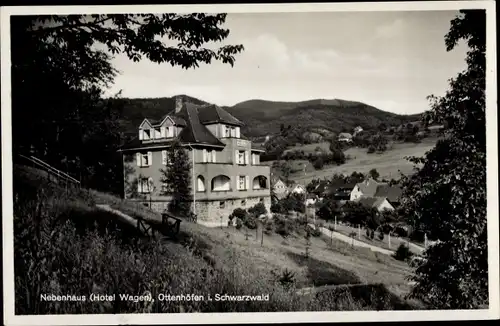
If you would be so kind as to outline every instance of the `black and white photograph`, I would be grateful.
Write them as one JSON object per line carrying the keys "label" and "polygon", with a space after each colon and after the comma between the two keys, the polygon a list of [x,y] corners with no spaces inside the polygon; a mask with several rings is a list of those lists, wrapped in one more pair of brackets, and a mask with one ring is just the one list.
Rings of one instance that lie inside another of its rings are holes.
{"label": "black and white photograph", "polygon": [[424,2],[319,3],[98,6],[15,6],[1,8],[2,126],[2,192],[4,325],[158,324],[343,321],[478,320],[499,318],[498,180],[495,1],[428,1]]}

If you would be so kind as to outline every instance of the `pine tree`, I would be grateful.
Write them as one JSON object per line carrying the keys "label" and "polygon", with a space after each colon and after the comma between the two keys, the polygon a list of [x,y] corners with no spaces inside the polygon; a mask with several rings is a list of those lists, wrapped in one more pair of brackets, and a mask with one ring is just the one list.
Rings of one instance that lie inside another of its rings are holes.
{"label": "pine tree", "polygon": [[172,144],[168,154],[169,160],[173,164],[168,164],[165,169],[159,169],[162,173],[162,183],[167,184],[167,192],[173,197],[168,208],[170,212],[187,216],[191,213],[192,191],[191,182],[191,164],[187,153],[185,149],[179,141],[174,141]]}

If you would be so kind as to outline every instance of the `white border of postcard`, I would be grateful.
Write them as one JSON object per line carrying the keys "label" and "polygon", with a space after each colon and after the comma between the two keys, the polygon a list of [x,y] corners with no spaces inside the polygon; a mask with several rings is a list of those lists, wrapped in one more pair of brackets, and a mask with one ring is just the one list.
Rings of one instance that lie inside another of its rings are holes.
{"label": "white border of postcard", "polygon": [[[4,324],[9,325],[71,325],[166,324],[246,323],[299,322],[337,322],[443,320],[478,320],[499,318],[499,285],[498,188],[497,131],[496,127],[497,115],[496,58],[496,21],[494,1],[425,1],[419,2],[351,3],[243,4],[193,5],[69,6],[1,7],[1,59],[2,73],[1,77],[2,169],[3,262],[4,302]],[[460,9],[487,9],[487,84],[486,88],[487,140],[487,194],[489,274],[489,309],[482,310],[382,311],[320,312],[232,313],[155,314],[83,315],[14,315],[13,223],[11,124],[10,81],[10,15],[105,13],[215,12],[235,13],[248,12],[272,12],[367,11],[415,11],[456,10]]]}

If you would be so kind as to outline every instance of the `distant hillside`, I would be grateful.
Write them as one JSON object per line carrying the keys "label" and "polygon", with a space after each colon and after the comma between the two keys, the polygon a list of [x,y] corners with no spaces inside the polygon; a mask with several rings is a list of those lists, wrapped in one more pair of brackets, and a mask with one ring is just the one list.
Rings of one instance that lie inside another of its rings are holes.
{"label": "distant hillside", "polygon": [[[349,131],[359,125],[366,129],[376,128],[380,123],[394,126],[420,119],[420,115],[413,115],[405,116],[383,111],[363,103],[336,99],[330,100],[319,99],[300,102],[277,102],[261,100],[251,100],[239,103],[230,107],[224,107],[227,111],[246,124],[242,131],[246,136],[255,137],[278,133],[281,124],[294,126],[301,125],[303,129],[312,131],[326,129],[334,132]],[[124,105],[121,121],[125,133],[135,133],[135,130],[144,118],[158,119],[165,114],[175,108],[175,98],[181,96],[186,100],[198,104],[208,103],[202,100],[184,95],[180,95],[168,98],[123,99]]]}
{"label": "distant hillside", "polygon": [[372,106],[359,102],[335,99],[331,100],[319,99],[300,102],[276,102],[260,100],[252,100],[239,103],[231,107],[225,107],[226,110],[247,124],[243,131],[249,136],[261,136],[279,132],[281,124],[299,125],[308,130],[315,130],[319,128],[324,128],[334,132],[350,131],[358,125],[366,129],[376,128],[382,123],[395,126],[420,119],[420,114],[414,115],[400,115],[380,110]]}

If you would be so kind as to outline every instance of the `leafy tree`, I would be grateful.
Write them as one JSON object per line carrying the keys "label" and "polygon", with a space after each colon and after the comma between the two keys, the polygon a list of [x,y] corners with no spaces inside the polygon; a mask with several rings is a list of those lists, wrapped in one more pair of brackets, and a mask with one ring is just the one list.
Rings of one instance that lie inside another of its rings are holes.
{"label": "leafy tree", "polygon": [[[204,45],[213,42],[220,42],[228,36],[229,31],[221,27],[225,20],[226,14],[209,15],[194,14],[80,15],[58,16],[11,16],[12,105],[13,145],[14,153],[30,153],[81,179],[86,186],[115,191],[123,187],[122,164],[121,157],[116,151],[120,144],[127,140],[120,132],[120,117],[124,102],[118,99],[104,100],[102,89],[112,83],[117,72],[111,65],[111,56],[122,53],[135,62],[144,57],[156,63],[166,63],[188,69],[198,67],[200,63],[209,63],[215,60],[234,65],[234,55],[243,50],[242,45],[227,45],[214,50]],[[177,42],[173,47],[161,39]]]}
{"label": "leafy tree", "polygon": [[451,27],[445,38],[447,50],[452,50],[460,40],[466,41],[469,48],[466,59],[467,69],[450,81],[450,88],[444,97],[430,96],[432,110],[424,117],[425,121],[446,125],[445,137],[421,159],[413,158],[411,162],[422,163],[422,167],[412,176],[404,179],[404,211],[414,222],[417,228],[426,232],[430,237],[441,241],[425,250],[426,261],[417,268],[413,279],[416,283],[411,295],[442,309],[467,309],[476,308],[488,303],[488,263],[486,203],[486,151],[485,112],[485,73],[486,27],[484,10],[463,10],[451,23]]}
{"label": "leafy tree", "polygon": [[368,173],[370,177],[374,179],[375,180],[377,180],[378,179],[380,175],[378,171],[375,169],[371,169]]}
{"label": "leafy tree", "polygon": [[314,162],[313,163],[313,167],[317,170],[319,170],[323,168],[324,164],[324,162],[321,156],[318,156]]}
{"label": "leafy tree", "polygon": [[159,169],[162,173],[161,182],[167,185],[170,191],[172,198],[171,202],[169,204],[169,211],[186,216],[191,212],[192,193],[191,182],[191,166],[187,152],[180,142],[176,139],[172,144],[169,150],[169,156],[172,160],[172,165],[167,165],[165,169]]}
{"label": "leafy tree", "polygon": [[330,220],[334,219],[335,215],[338,215],[340,211],[340,208],[337,200],[334,200],[333,196],[327,196],[320,202],[320,206],[318,208],[316,213],[319,218],[326,220]]}

